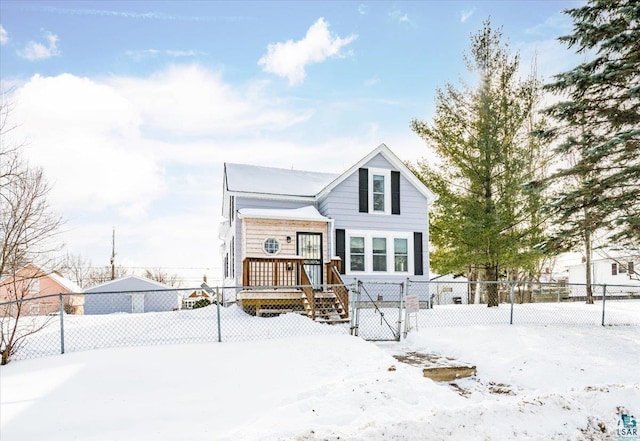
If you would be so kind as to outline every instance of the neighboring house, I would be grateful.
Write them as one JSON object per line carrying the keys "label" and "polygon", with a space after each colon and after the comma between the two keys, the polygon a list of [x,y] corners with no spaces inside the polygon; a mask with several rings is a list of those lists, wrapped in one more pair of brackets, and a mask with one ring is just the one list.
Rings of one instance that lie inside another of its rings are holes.
{"label": "neighboring house", "polygon": [[195,303],[201,300],[208,300],[211,304],[214,299],[208,292],[203,289],[196,289],[187,296],[182,299],[182,309],[192,309]]}
{"label": "neighboring house", "polygon": [[431,301],[433,305],[460,304],[465,304],[469,303],[469,288],[468,279],[461,275],[448,274],[442,275],[432,275],[430,286],[430,290],[432,297]]}
{"label": "neighboring house", "polygon": [[[601,257],[592,259],[592,283],[599,285],[608,285],[607,292],[611,294],[615,293],[640,292],[640,253],[636,254],[627,254],[612,256]],[[569,284],[586,284],[586,270],[585,263],[568,266],[568,280]],[[585,295],[582,287],[576,286],[572,286],[572,292],[576,295]],[[596,293],[598,296],[602,293]]]}
{"label": "neighboring house", "polygon": [[[301,299],[309,316],[317,316],[313,304],[328,295],[338,297],[336,305],[342,318],[346,316],[348,296],[343,284],[357,280],[368,281],[403,282],[409,277],[415,280],[429,280],[428,209],[436,197],[386,145],[382,144],[342,174],[314,172],[227,163],[224,170],[222,215],[226,220],[220,225],[219,236],[224,242],[221,248],[224,265],[224,283],[227,302],[229,294],[236,295],[246,309],[259,315],[268,298],[278,297],[274,289],[268,296],[251,291],[246,287],[308,285],[314,290],[291,291],[290,297]],[[277,309],[284,303],[274,304],[272,308]]]}
{"label": "neighboring house", "polygon": [[[25,299],[22,306],[21,315],[45,315],[60,312],[60,296],[51,296],[57,294],[63,294],[63,308],[66,313],[75,314],[83,314],[84,298],[81,287],[57,273],[45,271],[33,264],[28,264],[13,275],[3,278],[0,282],[0,303],[21,299]],[[36,298],[35,300],[27,300]]]}
{"label": "neighboring house", "polygon": [[113,280],[90,288],[85,289],[85,314],[137,313],[167,311],[179,309],[179,293],[177,289],[161,283],[140,276],[127,276],[122,278]]}

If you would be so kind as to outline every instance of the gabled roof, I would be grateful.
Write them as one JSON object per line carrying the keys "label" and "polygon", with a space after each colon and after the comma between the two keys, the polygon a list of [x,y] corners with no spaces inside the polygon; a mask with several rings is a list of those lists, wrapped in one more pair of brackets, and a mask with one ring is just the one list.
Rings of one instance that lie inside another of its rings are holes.
{"label": "gabled roof", "polygon": [[225,166],[226,190],[233,192],[304,197],[313,197],[338,176],[337,174],[285,169],[241,164],[227,163]]}
{"label": "gabled roof", "polygon": [[78,285],[72,281],[54,272],[46,275],[53,280],[61,286],[68,290],[72,293],[82,293],[82,288]]}
{"label": "gabled roof", "polygon": [[138,282],[150,286],[149,290],[150,289],[155,289],[156,288],[164,290],[174,290],[178,291],[180,289],[143,277],[134,275],[130,275],[105,282],[101,284],[93,286],[84,290],[89,293],[96,292],[103,288],[114,285],[118,285],[123,282],[130,281]]}
{"label": "gabled roof", "polygon": [[341,174],[315,172],[267,167],[230,163],[225,163],[224,180],[225,190],[233,193],[267,197],[301,199],[313,201],[323,197],[377,155],[380,154],[414,186],[427,200],[430,205],[436,199],[436,195],[423,184],[389,148],[383,143],[347,170]]}
{"label": "gabled roof", "polygon": [[[74,293],[75,294],[83,292],[82,288],[74,282],[56,272],[50,272],[46,271],[32,263],[29,263],[16,272],[16,276],[22,274],[26,271],[31,271],[28,278],[38,277],[37,278],[47,277],[66,290],[70,293]],[[0,283],[13,277],[9,275],[0,279]],[[25,277],[21,275],[20,277]]]}
{"label": "gabled roof", "polygon": [[380,154],[392,164],[394,168],[398,170],[427,200],[429,205],[437,199],[436,195],[423,184],[391,150],[383,143],[343,173],[323,189],[316,197],[320,198],[324,196],[350,176],[356,171],[376,156]]}

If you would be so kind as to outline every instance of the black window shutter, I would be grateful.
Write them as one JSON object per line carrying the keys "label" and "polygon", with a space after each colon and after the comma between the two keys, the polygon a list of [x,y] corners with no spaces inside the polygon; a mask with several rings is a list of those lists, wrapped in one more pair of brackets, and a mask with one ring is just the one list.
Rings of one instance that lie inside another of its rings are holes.
{"label": "black window shutter", "polygon": [[414,275],[424,275],[423,268],[423,247],[422,236],[423,236],[421,232],[414,232]]}
{"label": "black window shutter", "polygon": [[368,207],[368,169],[364,168],[360,168],[359,171],[359,212],[365,213],[369,212]]}
{"label": "black window shutter", "polygon": [[400,215],[400,172],[396,171],[391,171],[391,206],[392,214]]}
{"label": "black window shutter", "polygon": [[346,261],[345,246],[345,229],[336,229],[336,255],[341,258],[341,262],[340,271],[341,274],[345,274]]}
{"label": "black window shutter", "polygon": [[635,272],[634,263],[635,262],[632,261],[628,262],[628,274],[631,279]]}
{"label": "black window shutter", "polygon": [[612,275],[617,275],[618,271],[617,272],[618,267],[617,269],[617,263],[612,263],[611,265],[612,271]]}

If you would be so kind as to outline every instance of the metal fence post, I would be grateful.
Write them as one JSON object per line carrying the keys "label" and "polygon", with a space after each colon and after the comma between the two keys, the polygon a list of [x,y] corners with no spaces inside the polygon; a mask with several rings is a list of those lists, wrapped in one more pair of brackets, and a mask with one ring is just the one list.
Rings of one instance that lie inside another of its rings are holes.
{"label": "metal fence post", "polygon": [[61,354],[65,354],[64,341],[64,308],[63,295],[61,292],[59,295],[59,304],[60,326],[60,334],[61,350]]}
{"label": "metal fence post", "polygon": [[[405,292],[405,290],[408,290],[408,284],[400,283],[400,291],[399,296],[400,294],[399,305],[399,310],[397,326],[397,341],[400,341],[401,337],[402,329],[402,320],[403,304],[403,300]],[[406,321],[406,316],[405,319]]]}
{"label": "metal fence post", "polygon": [[220,290],[218,286],[216,288],[216,295],[217,315],[217,326],[218,342],[221,342],[221,333],[220,312]]}
{"label": "metal fence post", "polygon": [[513,321],[514,303],[514,293],[515,287],[514,283],[511,283],[510,290],[510,304],[511,302],[510,311],[510,325],[513,325]]}
{"label": "metal fence post", "polygon": [[604,284],[603,287],[603,292],[602,311],[602,321],[601,325],[604,326],[605,326],[605,311],[606,293],[606,284]]}
{"label": "metal fence post", "polygon": [[360,280],[356,280],[356,295],[354,301],[354,308],[351,329],[351,335],[358,336],[359,318],[360,307],[361,285],[362,282]]}

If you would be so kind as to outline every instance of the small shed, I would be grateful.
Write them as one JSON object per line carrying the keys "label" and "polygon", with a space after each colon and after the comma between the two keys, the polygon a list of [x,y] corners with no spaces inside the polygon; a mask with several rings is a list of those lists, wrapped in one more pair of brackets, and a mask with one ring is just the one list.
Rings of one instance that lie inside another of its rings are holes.
{"label": "small shed", "polygon": [[180,304],[179,292],[176,288],[139,276],[126,276],[86,289],[84,310],[85,314],[140,313],[149,312],[170,311],[178,309]]}

